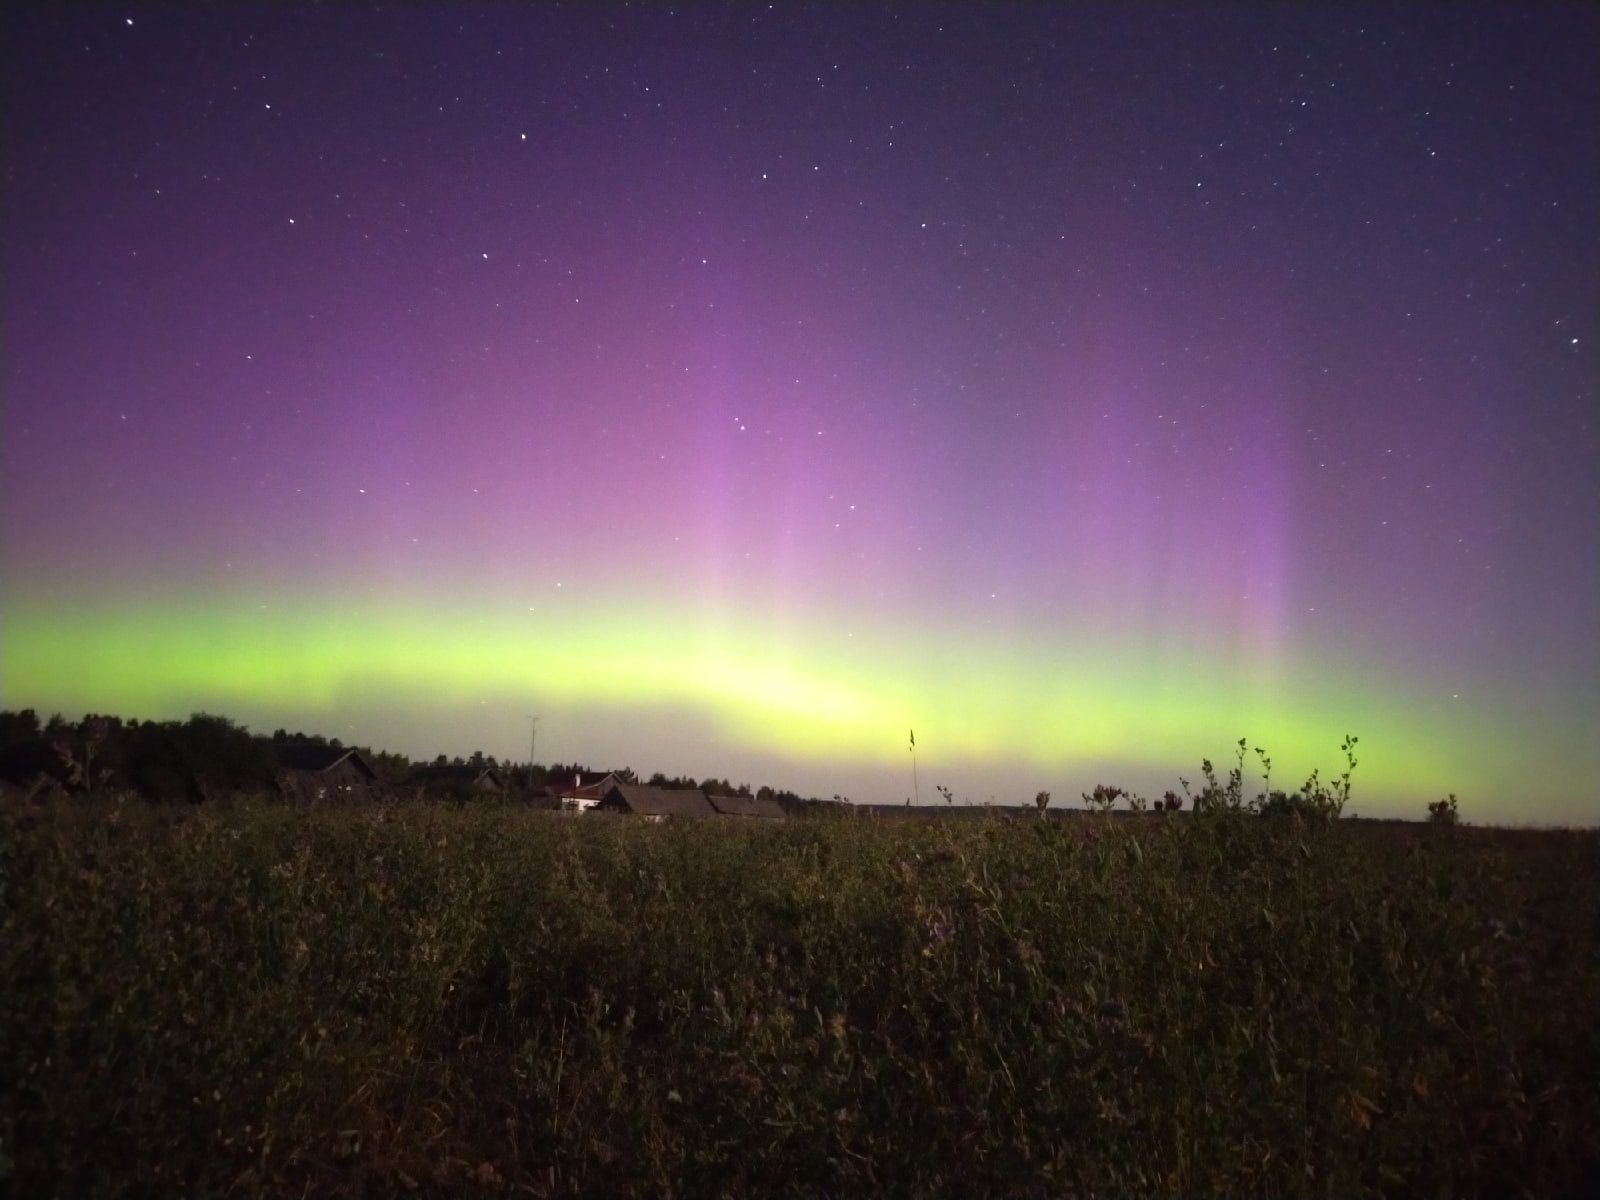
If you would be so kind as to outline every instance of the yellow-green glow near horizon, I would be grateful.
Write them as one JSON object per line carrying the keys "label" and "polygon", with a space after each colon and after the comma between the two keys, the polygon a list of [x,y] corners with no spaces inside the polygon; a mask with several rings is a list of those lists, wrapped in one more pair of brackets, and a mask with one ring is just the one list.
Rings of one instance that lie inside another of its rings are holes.
{"label": "yellow-green glow near horizon", "polygon": [[[969,633],[913,637],[858,625],[850,638],[809,631],[800,654],[746,622],[710,626],[692,611],[606,612],[561,621],[557,633],[525,613],[447,614],[420,610],[206,609],[152,604],[115,611],[23,605],[9,613],[3,659],[5,692],[36,703],[139,716],[180,716],[195,708],[324,714],[330,721],[380,699],[461,708],[484,702],[522,714],[533,703],[617,715],[613,752],[618,762],[633,757],[654,713],[676,712],[707,722],[730,750],[770,752],[782,758],[888,768],[905,762],[907,729],[916,728],[923,753],[940,762],[986,766],[1027,764],[1043,778],[1079,766],[1162,764],[1193,779],[1202,756],[1226,772],[1237,735],[1265,747],[1274,760],[1274,785],[1292,787],[1315,765],[1327,776],[1342,767],[1337,745],[1346,731],[1363,736],[1357,791],[1399,800],[1425,799],[1494,775],[1490,731],[1459,723],[1448,728],[1398,691],[1373,699],[1330,670],[1317,671],[1313,688],[1252,680],[1223,661],[1151,662],[1129,670],[1109,647],[1063,637],[1021,660]],[[418,755],[447,747],[407,746]]]}

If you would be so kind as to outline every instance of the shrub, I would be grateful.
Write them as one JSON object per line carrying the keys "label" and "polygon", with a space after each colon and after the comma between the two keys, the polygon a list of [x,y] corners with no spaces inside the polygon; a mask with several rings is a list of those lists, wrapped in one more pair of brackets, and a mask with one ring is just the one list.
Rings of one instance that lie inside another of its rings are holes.
{"label": "shrub", "polygon": [[1428,821],[1433,824],[1448,825],[1456,825],[1459,821],[1459,814],[1456,796],[1452,793],[1445,799],[1429,803],[1428,808]]}

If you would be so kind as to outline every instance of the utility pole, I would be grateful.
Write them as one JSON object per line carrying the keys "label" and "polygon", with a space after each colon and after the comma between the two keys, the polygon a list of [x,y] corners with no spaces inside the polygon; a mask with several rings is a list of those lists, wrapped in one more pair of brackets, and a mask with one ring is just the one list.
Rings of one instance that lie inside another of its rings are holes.
{"label": "utility pole", "polygon": [[530,735],[529,786],[532,786],[537,762],[536,755],[537,726],[541,718],[538,714],[529,716],[531,730]]}

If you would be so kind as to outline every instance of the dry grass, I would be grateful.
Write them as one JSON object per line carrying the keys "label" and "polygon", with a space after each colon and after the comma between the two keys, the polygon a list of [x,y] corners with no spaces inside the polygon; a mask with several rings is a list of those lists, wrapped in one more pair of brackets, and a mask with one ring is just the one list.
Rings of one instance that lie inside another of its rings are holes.
{"label": "dry grass", "polygon": [[298,811],[263,803],[177,809],[111,801],[8,805],[3,812],[1,1182],[14,1196],[196,1194],[644,1196],[851,1195],[1550,1195],[1574,1192],[1595,1166],[1599,1129],[1600,835],[1305,822],[1222,811],[1201,817],[1069,821],[682,823],[659,826],[483,807]]}

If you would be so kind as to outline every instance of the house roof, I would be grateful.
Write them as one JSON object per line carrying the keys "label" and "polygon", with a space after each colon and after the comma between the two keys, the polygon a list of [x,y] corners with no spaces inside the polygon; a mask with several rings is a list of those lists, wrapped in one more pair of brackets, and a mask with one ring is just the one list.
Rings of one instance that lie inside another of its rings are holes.
{"label": "house roof", "polygon": [[615,772],[607,772],[595,776],[592,782],[577,786],[570,776],[565,784],[551,784],[549,790],[559,797],[568,798],[600,799],[614,786],[622,782]]}
{"label": "house roof", "polygon": [[376,779],[376,772],[356,750],[308,742],[279,744],[275,748],[279,766],[287,770],[313,772],[325,772],[347,760],[361,774],[370,779]]}
{"label": "house roof", "polygon": [[777,819],[783,818],[785,814],[780,804],[775,800],[763,797],[712,795],[707,797],[710,804],[720,815]]}
{"label": "house roof", "polygon": [[703,793],[697,790],[677,790],[636,784],[614,783],[605,794],[604,800],[617,803],[636,814],[647,816],[715,816],[716,811]]}

